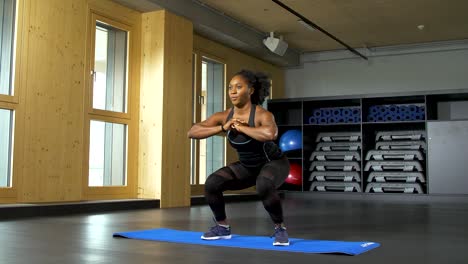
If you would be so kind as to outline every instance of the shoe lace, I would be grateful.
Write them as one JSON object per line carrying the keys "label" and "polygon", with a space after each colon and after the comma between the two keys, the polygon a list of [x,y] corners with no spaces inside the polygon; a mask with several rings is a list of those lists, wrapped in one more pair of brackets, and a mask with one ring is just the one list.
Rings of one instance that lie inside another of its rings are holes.
{"label": "shoe lace", "polygon": [[216,234],[220,232],[221,231],[220,228],[221,228],[217,223],[217,225],[210,227],[210,231]]}
{"label": "shoe lace", "polygon": [[271,238],[276,237],[276,235],[280,233],[285,231],[286,230],[282,227],[277,227],[276,229],[275,227],[275,232],[269,237]]}

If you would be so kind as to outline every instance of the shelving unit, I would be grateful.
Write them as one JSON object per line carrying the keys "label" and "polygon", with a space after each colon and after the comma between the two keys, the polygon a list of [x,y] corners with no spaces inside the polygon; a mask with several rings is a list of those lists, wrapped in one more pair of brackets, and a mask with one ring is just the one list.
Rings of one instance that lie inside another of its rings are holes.
{"label": "shelving unit", "polygon": [[285,183],[280,189],[291,191],[314,192],[343,192],[382,193],[423,195],[430,194],[468,194],[468,164],[467,160],[468,154],[468,126],[468,89],[449,91],[434,91],[426,93],[388,94],[357,96],[329,97],[268,100],[268,108],[274,115],[279,129],[278,142],[284,133],[291,129],[296,129],[302,131],[302,149],[286,153],[291,162],[298,164],[302,167],[302,186]]}

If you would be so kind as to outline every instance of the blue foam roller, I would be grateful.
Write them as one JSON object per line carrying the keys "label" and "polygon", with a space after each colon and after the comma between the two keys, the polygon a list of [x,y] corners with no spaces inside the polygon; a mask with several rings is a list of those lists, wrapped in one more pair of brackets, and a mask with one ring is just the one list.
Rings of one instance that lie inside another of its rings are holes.
{"label": "blue foam roller", "polygon": [[343,108],[342,111],[342,116],[347,117],[352,116],[352,110],[349,108]]}
{"label": "blue foam roller", "polygon": [[406,116],[408,116],[412,114],[413,113],[408,111],[406,112],[401,113],[401,115]]}
{"label": "blue foam roller", "polygon": [[384,106],[381,106],[379,109],[379,113],[383,115],[385,115],[389,113],[388,107]]}
{"label": "blue foam roller", "polygon": [[418,107],[415,105],[409,105],[408,108],[409,108],[409,112],[414,113],[417,111]]}
{"label": "blue foam roller", "polygon": [[424,116],[419,113],[415,112],[410,115],[411,116],[411,120],[422,120]]}
{"label": "blue foam roller", "polygon": [[378,113],[379,111],[379,106],[372,106],[370,107],[369,108],[369,113],[374,114]]}
{"label": "blue foam roller", "polygon": [[376,115],[368,115],[367,117],[367,121],[370,122],[376,122],[377,118],[376,119]]}
{"label": "blue foam roller", "polygon": [[317,109],[313,111],[313,116],[316,117],[317,117],[317,118],[322,116],[322,112],[321,109]]}
{"label": "blue foam roller", "polygon": [[360,116],[361,112],[359,108],[353,108],[352,111],[352,116]]}
{"label": "blue foam roller", "polygon": [[346,118],[346,123],[357,123],[355,121],[355,117],[349,116],[344,118]]}
{"label": "blue foam roller", "polygon": [[409,110],[408,106],[404,105],[400,106],[399,107],[399,111],[398,109],[399,113],[405,113],[409,111]]}
{"label": "blue foam roller", "polygon": [[327,117],[327,118],[331,116],[331,110],[329,109],[321,109],[322,113],[322,117]]}
{"label": "blue foam roller", "polygon": [[423,106],[419,106],[421,107],[418,107],[417,113],[421,113],[424,114],[425,112],[425,107]]}
{"label": "blue foam roller", "polygon": [[339,119],[343,119],[344,117],[344,116],[340,114],[341,115],[335,115],[331,116],[334,117],[337,121]]}
{"label": "blue foam roller", "polygon": [[381,117],[382,119],[386,117],[384,116],[388,115],[384,112],[382,113],[380,112],[375,115],[376,118]]}
{"label": "blue foam roller", "polygon": [[332,116],[337,117],[342,116],[342,109],[340,108],[335,108],[333,109],[332,110]]}
{"label": "blue foam roller", "polygon": [[360,123],[361,121],[361,117],[359,116],[354,116],[354,123]]}
{"label": "blue foam roller", "polygon": [[388,115],[385,115],[384,120],[387,121],[394,121],[394,117],[395,119],[394,115],[390,114],[386,114]]}
{"label": "blue foam roller", "polygon": [[376,122],[381,122],[385,120],[384,116],[382,115],[380,115],[376,117]]}
{"label": "blue foam roller", "polygon": [[344,117],[338,117],[337,119],[337,123],[346,123],[346,118]]}
{"label": "blue foam roller", "polygon": [[422,113],[416,113],[415,116],[415,120],[424,120],[425,119],[425,115]]}
{"label": "blue foam roller", "polygon": [[387,108],[389,113],[397,113],[398,111],[398,106],[394,105],[392,105]]}
{"label": "blue foam roller", "polygon": [[309,124],[317,124],[318,121],[316,117],[312,116],[310,117],[309,118]]}
{"label": "blue foam roller", "polygon": [[407,121],[411,120],[411,115],[408,113],[406,113],[402,115],[402,120]]}
{"label": "blue foam roller", "polygon": [[377,108],[377,113],[379,114],[383,112],[385,108],[383,107],[385,106],[376,106]]}
{"label": "blue foam roller", "polygon": [[416,112],[412,112],[410,115],[410,120],[417,120],[417,113]]}
{"label": "blue foam roller", "polygon": [[327,118],[325,117],[320,117],[318,120],[318,124],[327,124],[328,122]]}
{"label": "blue foam roller", "polygon": [[329,117],[328,119],[328,123],[337,123],[338,119],[337,121],[337,118],[333,117]]}

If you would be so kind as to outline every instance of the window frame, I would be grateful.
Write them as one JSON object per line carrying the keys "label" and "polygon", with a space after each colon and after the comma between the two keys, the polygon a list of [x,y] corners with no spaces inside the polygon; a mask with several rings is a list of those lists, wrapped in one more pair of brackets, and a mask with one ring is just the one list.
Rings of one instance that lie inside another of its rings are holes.
{"label": "window frame", "polygon": [[[99,185],[89,186],[92,187],[105,187],[110,186],[119,187],[123,187],[127,186],[128,174],[127,176],[128,156],[128,125],[119,123],[117,122],[109,122],[93,119],[90,120],[90,124],[91,126],[91,122],[101,122],[105,124],[119,125],[123,125],[124,127],[124,144],[123,148],[125,152],[126,153],[123,153],[124,163],[122,168],[122,172],[124,175],[124,181],[125,181],[124,185],[102,185],[104,186]],[[105,177],[111,175],[105,175],[109,173],[107,172],[106,174],[106,168],[102,168],[104,169],[103,181],[109,180]],[[88,173],[88,182],[90,177]],[[115,147],[111,144],[111,148]],[[107,151],[105,150],[104,150],[105,154],[109,154],[105,152]],[[104,147],[108,147],[110,146],[106,146]],[[112,164],[110,164],[111,166],[112,168]],[[109,177],[112,178],[114,177]]]}
{"label": "window frame", "polygon": [[0,94],[0,108],[13,111],[14,118],[13,123],[12,144],[13,144],[11,152],[12,163],[11,174],[11,187],[0,187],[0,203],[13,203],[17,202],[17,196],[21,177],[20,173],[21,161],[22,156],[20,152],[22,148],[22,135],[19,134],[22,129],[22,120],[18,118],[21,114],[24,107],[21,103],[23,85],[26,80],[21,79],[21,71],[22,63],[25,59],[26,53],[21,51],[24,51],[23,43],[28,43],[27,36],[23,34],[24,19],[28,17],[25,13],[25,4],[23,0],[15,0],[15,14],[14,29],[12,59],[13,60],[11,69],[12,87],[10,87],[13,91],[12,95]]}
{"label": "window frame", "polygon": [[14,25],[13,48],[12,57],[13,55],[12,61],[13,60],[11,69],[14,73],[11,73],[13,87],[9,87],[13,90],[13,95],[0,94],[0,102],[8,103],[19,104],[20,92],[21,94],[19,73],[20,65],[20,50],[23,38],[17,36],[22,36],[22,28],[23,23],[22,19],[23,5],[23,0],[15,0],[15,18]]}
{"label": "window frame", "polygon": [[13,29],[12,48],[13,48],[12,53],[12,62],[10,71],[10,75],[12,83],[12,87],[8,88],[12,90],[12,95],[0,94],[0,102],[8,102],[19,103],[19,98],[18,94],[20,89],[17,88],[18,82],[19,81],[17,72],[19,72],[17,67],[18,67],[17,59],[19,54],[18,52],[21,42],[21,38],[18,38],[19,33],[21,33],[20,29],[22,28],[22,24],[19,24],[22,22],[19,18],[20,13],[19,12],[20,8],[22,12],[22,4],[23,4],[21,0],[15,0],[15,11],[13,24],[14,30]]}
{"label": "window frame", "polygon": [[[128,196],[132,194],[132,188],[135,183],[134,181],[136,177],[131,177],[129,168],[131,164],[129,160],[131,147],[130,141],[131,136],[130,131],[130,123],[126,120],[118,118],[112,117],[107,117],[96,115],[89,115],[86,119],[85,128],[88,134],[85,134],[86,142],[84,149],[84,161],[85,165],[83,167],[83,187],[84,191],[83,193],[86,198],[92,199],[96,198],[96,199],[108,196],[117,196],[115,197],[108,197],[111,198],[129,198]],[[126,139],[127,137],[126,148],[127,151],[126,156],[126,185],[122,186],[89,186],[89,160],[90,138],[90,125],[91,121],[99,121],[127,125],[127,132]]]}
{"label": "window frame", "polygon": [[[138,90],[139,72],[137,68],[140,58],[138,43],[136,38],[139,36],[139,25],[137,21],[122,21],[117,18],[103,13],[95,9],[91,6],[89,10],[87,33],[88,40],[86,46],[88,51],[85,72],[85,80],[86,84],[85,95],[84,132],[82,193],[83,200],[137,198],[137,185],[138,141],[138,117],[135,115],[139,112],[134,107],[139,105],[134,101],[138,99]],[[97,21],[127,32],[127,70],[126,113],[103,110],[93,108],[93,75],[95,56],[95,38]],[[126,186],[89,186],[89,160],[90,138],[90,128],[91,120],[127,125],[127,133],[126,152]]]}
{"label": "window frame", "polygon": [[[87,110],[88,114],[92,114],[102,116],[109,116],[126,119],[130,119],[132,114],[132,106],[133,98],[131,91],[133,87],[131,80],[130,72],[132,71],[132,67],[131,58],[133,46],[132,43],[132,27],[126,24],[113,20],[92,11],[91,16],[91,20],[92,22],[89,47],[90,57],[89,55],[90,61],[89,60],[90,67],[88,71],[90,79],[87,91],[88,91],[87,102]],[[127,32],[127,76],[126,81],[127,85],[126,98],[126,113],[121,112],[117,112],[93,108],[93,93],[94,89],[93,80],[93,74],[95,67],[94,63],[95,53],[95,37],[96,31],[97,21],[118,29],[122,30]]]}
{"label": "window frame", "polygon": [[[203,59],[205,58],[211,61],[219,63],[224,65],[224,71],[223,104],[224,111],[227,106],[227,102],[226,98],[227,94],[226,89],[228,81],[227,78],[227,71],[228,65],[226,60],[217,56],[208,53],[200,50],[194,49],[193,53],[194,57],[193,87],[192,86],[194,96],[192,104],[192,109],[195,110],[195,120],[192,119],[193,122],[201,122],[201,111],[200,107],[197,102],[198,98],[201,94],[202,86],[202,67]],[[194,149],[191,154],[192,169],[191,170],[195,172],[189,174],[190,179],[191,182],[193,177],[194,183],[190,184],[192,196],[197,195],[204,195],[204,188],[205,184],[200,184],[199,160],[200,152],[200,144],[199,140],[192,139],[191,145]],[[224,167],[227,163],[227,142],[224,137]]]}
{"label": "window frame", "polygon": [[0,102],[0,109],[13,111],[12,137],[11,142],[12,143],[10,157],[12,159],[11,163],[10,176],[11,186],[0,187],[0,202],[7,198],[15,198],[16,196],[17,185],[18,181],[17,173],[17,165],[16,157],[19,156],[15,154],[17,148],[16,144],[16,140],[17,128],[16,129],[17,109],[18,105],[14,103],[10,103]]}

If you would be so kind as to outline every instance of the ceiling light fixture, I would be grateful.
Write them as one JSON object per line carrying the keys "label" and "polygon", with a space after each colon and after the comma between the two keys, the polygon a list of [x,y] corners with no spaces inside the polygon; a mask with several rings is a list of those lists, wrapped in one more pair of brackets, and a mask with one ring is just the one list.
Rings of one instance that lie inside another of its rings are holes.
{"label": "ceiling light fixture", "polygon": [[280,38],[278,38],[274,37],[274,32],[270,32],[270,36],[264,39],[263,42],[266,47],[272,52],[278,55],[283,56],[286,51],[288,47],[288,43],[286,43],[281,35]]}

